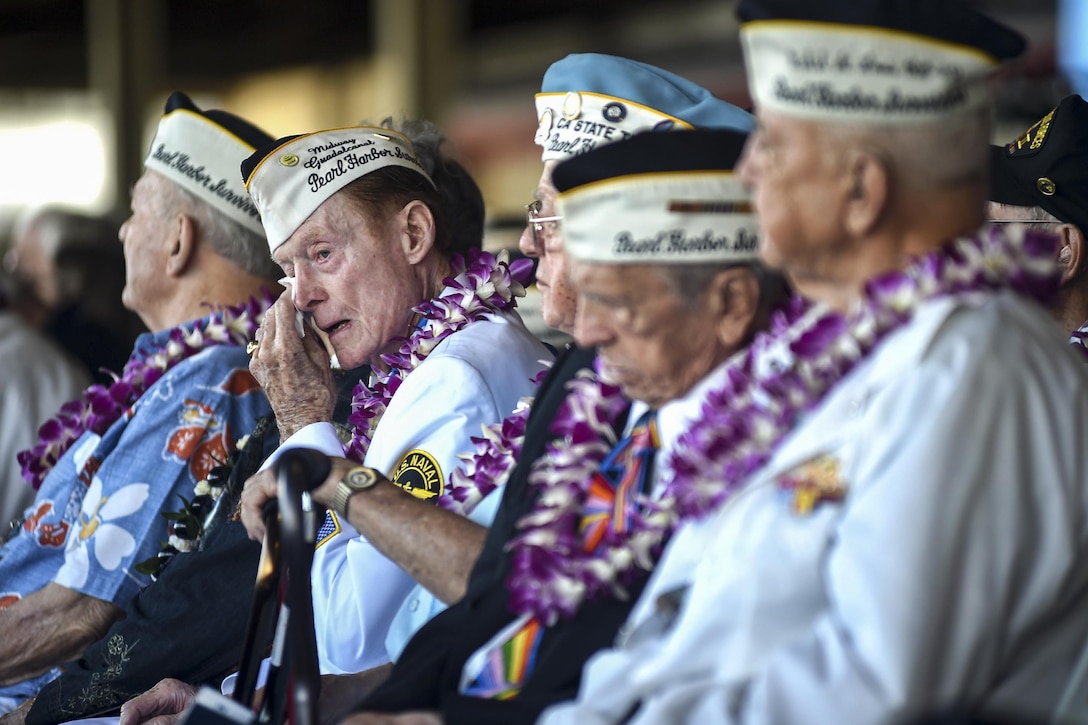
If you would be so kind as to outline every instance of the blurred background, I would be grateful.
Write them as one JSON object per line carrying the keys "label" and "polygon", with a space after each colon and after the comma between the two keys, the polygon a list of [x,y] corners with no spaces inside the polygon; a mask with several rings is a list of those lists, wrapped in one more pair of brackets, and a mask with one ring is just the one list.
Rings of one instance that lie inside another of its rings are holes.
{"label": "blurred background", "polygon": [[[127,208],[129,188],[136,178],[166,97],[174,90],[186,90],[201,107],[232,110],[279,136],[401,115],[428,117],[446,131],[460,158],[481,184],[488,206],[488,247],[514,247],[523,224],[523,210],[540,172],[539,152],[532,142],[536,124],[533,98],[546,67],[568,53],[591,51],[617,54],[658,65],[703,84],[721,98],[748,106],[732,0],[249,0],[0,0],[0,248],[8,244],[32,209],[58,206],[118,223]],[[974,4],[1029,36],[1030,52],[995,78],[995,140],[1010,141],[1088,76],[1088,45],[1080,37],[1088,27],[1088,0],[977,0]]]}

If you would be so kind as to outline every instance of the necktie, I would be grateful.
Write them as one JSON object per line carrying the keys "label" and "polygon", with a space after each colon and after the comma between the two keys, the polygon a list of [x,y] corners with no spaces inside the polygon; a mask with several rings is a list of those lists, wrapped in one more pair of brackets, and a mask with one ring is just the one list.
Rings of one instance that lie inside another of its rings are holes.
{"label": "necktie", "polygon": [[[659,442],[655,411],[649,411],[640,418],[627,436],[618,442],[602,462],[590,481],[579,527],[584,551],[594,552],[610,531],[621,534],[630,528],[630,518],[637,505],[637,496],[652,485],[653,465]],[[541,641],[547,629],[536,616],[525,615],[506,628],[473,656],[479,671],[464,689],[464,695],[504,700],[516,697],[533,668]]]}
{"label": "necktie", "polygon": [[656,411],[647,411],[636,423],[629,434],[617,444],[604,460],[590,482],[580,527],[585,552],[595,551],[609,530],[622,533],[630,529],[630,517],[636,506],[636,496],[646,491],[652,480],[654,459],[659,443],[656,421]]}

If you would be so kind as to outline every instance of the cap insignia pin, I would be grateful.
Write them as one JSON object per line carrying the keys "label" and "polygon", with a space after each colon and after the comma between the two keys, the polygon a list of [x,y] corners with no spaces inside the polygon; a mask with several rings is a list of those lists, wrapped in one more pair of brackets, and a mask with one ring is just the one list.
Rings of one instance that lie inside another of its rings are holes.
{"label": "cap insignia pin", "polygon": [[619,123],[626,117],[627,111],[624,105],[617,102],[610,102],[603,107],[602,112],[603,117],[608,121],[614,123]]}
{"label": "cap insignia pin", "polygon": [[582,101],[580,93],[571,90],[565,97],[562,107],[562,114],[564,119],[569,121],[576,119],[581,115]]}

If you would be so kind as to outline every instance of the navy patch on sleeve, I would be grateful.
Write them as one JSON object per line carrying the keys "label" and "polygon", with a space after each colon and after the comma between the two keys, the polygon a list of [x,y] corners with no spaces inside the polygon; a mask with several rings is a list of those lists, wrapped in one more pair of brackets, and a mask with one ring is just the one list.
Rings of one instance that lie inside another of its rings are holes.
{"label": "navy patch on sleeve", "polygon": [[432,455],[420,449],[416,449],[407,453],[395,470],[392,482],[408,493],[422,500],[435,500],[444,492],[444,479],[440,465]]}

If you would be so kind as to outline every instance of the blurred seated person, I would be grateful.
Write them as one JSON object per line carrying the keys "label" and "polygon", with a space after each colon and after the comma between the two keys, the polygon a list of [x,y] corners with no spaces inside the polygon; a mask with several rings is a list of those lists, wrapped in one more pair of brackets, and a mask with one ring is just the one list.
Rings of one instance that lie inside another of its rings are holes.
{"label": "blurred seated person", "polygon": [[119,374],[128,358],[135,336],[144,329],[138,317],[121,304],[121,291],[124,286],[125,263],[122,251],[116,240],[116,224],[109,217],[97,217],[59,208],[47,207],[31,213],[16,226],[12,247],[5,256],[5,268],[21,280],[31,293],[19,303],[19,310],[29,322],[51,336],[81,362],[97,382],[110,382],[103,369]]}
{"label": "blurred seated person", "polygon": [[83,369],[52,341],[30,326],[14,309],[20,284],[0,272],[0,368],[3,372],[0,382],[0,536],[6,536],[10,529],[9,522],[20,518],[34,499],[35,491],[22,477],[16,453],[34,446],[39,426],[56,413],[64,403],[75,398],[90,381]]}

